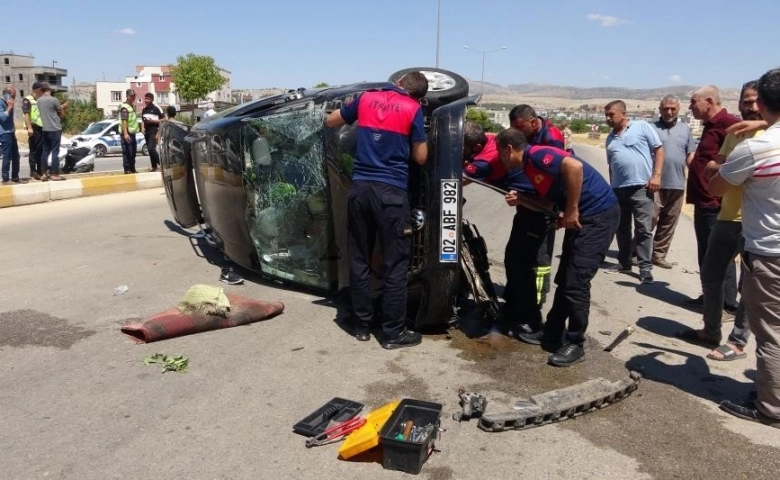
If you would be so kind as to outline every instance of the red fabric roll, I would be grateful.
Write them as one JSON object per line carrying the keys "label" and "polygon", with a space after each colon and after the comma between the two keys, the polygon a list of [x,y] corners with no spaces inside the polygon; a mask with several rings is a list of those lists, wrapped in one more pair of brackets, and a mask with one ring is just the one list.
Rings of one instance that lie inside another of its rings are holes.
{"label": "red fabric roll", "polygon": [[176,308],[172,308],[153,316],[141,323],[128,324],[122,327],[121,331],[129,336],[138,343],[149,343],[161,340],[207,331],[243,325],[270,318],[283,312],[285,305],[281,302],[265,302],[228,294],[231,307],[227,316],[192,314],[183,314]]}

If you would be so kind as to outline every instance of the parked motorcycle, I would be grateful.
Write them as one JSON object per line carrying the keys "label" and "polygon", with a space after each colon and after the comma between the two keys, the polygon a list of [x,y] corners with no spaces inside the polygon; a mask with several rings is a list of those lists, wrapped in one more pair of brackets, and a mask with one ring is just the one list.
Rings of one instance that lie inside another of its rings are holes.
{"label": "parked motorcycle", "polygon": [[[95,160],[96,156],[94,150],[86,147],[61,146],[58,156],[61,170],[64,173],[85,173],[93,171],[95,166]],[[48,166],[51,167],[51,160],[49,157]]]}

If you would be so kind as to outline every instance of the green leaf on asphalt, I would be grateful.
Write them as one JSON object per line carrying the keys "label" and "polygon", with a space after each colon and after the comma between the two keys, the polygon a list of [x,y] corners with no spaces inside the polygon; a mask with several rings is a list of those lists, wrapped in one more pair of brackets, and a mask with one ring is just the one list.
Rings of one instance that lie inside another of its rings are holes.
{"label": "green leaf on asphalt", "polygon": [[168,371],[185,372],[188,366],[189,359],[182,355],[170,356],[159,353],[157,353],[149,357],[146,357],[143,361],[145,365],[158,364],[162,364],[162,374]]}

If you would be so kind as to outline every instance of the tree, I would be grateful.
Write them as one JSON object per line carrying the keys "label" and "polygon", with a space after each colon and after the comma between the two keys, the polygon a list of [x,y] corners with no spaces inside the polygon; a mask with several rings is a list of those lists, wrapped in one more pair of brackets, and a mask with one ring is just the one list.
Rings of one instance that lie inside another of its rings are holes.
{"label": "tree", "polygon": [[570,124],[570,128],[573,133],[584,133],[589,131],[589,127],[585,120],[581,119],[574,119]]}
{"label": "tree", "polygon": [[178,56],[176,65],[170,65],[172,81],[175,85],[175,91],[184,104],[191,104],[199,99],[203,99],[208,93],[220,89],[226,81],[212,57],[189,53],[185,56]]}
{"label": "tree", "polygon": [[326,88],[330,86],[327,82],[321,82],[317,84],[312,88]]}
{"label": "tree", "polygon": [[69,100],[66,94],[57,92],[55,95],[61,103],[68,102],[67,111],[61,122],[63,132],[72,133],[77,133],[83,131],[89,124],[103,119],[104,117],[102,110],[98,109],[96,105],[96,98],[95,93],[92,93],[90,100]]}
{"label": "tree", "polygon": [[482,109],[474,108],[470,108],[467,112],[466,119],[474,122],[481,126],[485,132],[499,132],[503,130],[503,127],[500,125],[491,121],[486,111]]}

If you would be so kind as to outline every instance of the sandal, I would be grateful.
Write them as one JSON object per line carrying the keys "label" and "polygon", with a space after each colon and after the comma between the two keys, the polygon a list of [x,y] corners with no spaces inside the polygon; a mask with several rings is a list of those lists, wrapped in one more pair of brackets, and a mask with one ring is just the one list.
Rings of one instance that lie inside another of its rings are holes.
{"label": "sandal", "polygon": [[[707,358],[717,361],[731,361],[747,357],[745,352],[739,353],[727,343],[716,348],[711,353],[707,354]],[[711,354],[715,352],[720,353],[721,357],[716,357]]]}
{"label": "sandal", "polygon": [[713,348],[719,347],[722,339],[720,336],[715,338],[707,336],[703,330],[686,329],[681,331],[676,334],[676,337],[690,343]]}

